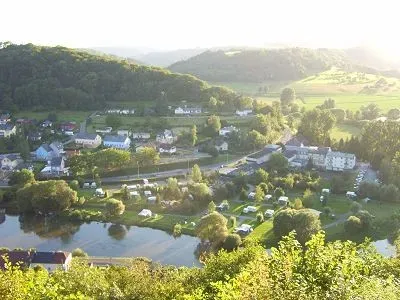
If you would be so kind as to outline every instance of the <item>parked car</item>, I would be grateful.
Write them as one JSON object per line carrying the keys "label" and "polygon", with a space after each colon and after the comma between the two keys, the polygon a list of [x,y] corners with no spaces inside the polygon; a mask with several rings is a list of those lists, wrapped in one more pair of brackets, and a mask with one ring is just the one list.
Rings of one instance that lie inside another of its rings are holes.
{"label": "parked car", "polygon": [[243,209],[243,213],[255,212],[257,211],[257,207],[253,206],[248,206]]}
{"label": "parked car", "polygon": [[267,211],[266,209],[264,216],[265,214],[265,217],[269,218],[273,217],[274,211],[275,210],[268,209]]}

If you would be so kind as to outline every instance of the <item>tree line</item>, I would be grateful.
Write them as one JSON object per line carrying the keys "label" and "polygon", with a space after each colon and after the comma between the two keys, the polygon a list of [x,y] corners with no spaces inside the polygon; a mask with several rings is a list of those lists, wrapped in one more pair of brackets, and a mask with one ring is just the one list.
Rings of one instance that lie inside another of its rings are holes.
{"label": "tree line", "polygon": [[189,75],[174,74],[164,69],[133,64],[129,61],[109,56],[96,56],[85,52],[63,47],[43,47],[30,44],[23,45],[3,44],[0,50],[0,107],[8,110],[29,109],[45,109],[49,107],[72,110],[77,109],[93,110],[105,107],[107,102],[128,101],[159,101],[164,103],[173,101],[204,102],[213,97],[225,102],[234,102],[239,96],[231,90],[219,87],[212,87],[203,81]]}

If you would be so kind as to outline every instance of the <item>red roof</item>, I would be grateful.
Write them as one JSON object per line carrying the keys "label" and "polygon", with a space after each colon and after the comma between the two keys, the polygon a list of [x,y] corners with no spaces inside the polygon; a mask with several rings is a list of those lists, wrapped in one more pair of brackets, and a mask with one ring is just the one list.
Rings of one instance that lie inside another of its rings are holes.
{"label": "red roof", "polygon": [[24,267],[28,267],[30,264],[33,258],[34,253],[33,252],[25,251],[0,251],[0,269],[4,270],[7,262],[14,266],[18,265]]}

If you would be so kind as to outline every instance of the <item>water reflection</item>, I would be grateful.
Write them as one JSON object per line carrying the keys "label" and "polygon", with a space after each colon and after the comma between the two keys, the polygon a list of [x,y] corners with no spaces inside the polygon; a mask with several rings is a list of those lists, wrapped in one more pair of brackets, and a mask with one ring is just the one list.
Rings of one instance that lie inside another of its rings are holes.
{"label": "water reflection", "polygon": [[108,233],[110,237],[114,238],[116,240],[120,240],[124,239],[127,233],[127,231],[123,225],[117,224],[112,224],[108,229]]}
{"label": "water reflection", "polygon": [[194,254],[199,241],[197,238],[185,235],[175,239],[172,235],[163,231],[149,228],[106,223],[85,223],[63,222],[53,217],[33,216],[26,216],[20,217],[7,215],[4,223],[0,224],[0,247],[17,248],[34,248],[44,251],[64,250],[71,251],[76,248],[81,248],[90,255],[97,256],[103,256],[146,257],[164,264],[170,264],[180,266],[200,266]]}

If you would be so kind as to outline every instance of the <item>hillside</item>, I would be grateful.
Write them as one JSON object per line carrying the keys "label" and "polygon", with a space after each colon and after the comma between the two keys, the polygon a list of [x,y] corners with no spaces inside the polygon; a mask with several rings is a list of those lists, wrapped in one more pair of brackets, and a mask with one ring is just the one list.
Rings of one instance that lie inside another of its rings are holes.
{"label": "hillside", "polygon": [[264,49],[252,50],[208,51],[184,61],[176,63],[170,66],[169,69],[175,72],[191,74],[196,76],[204,80],[215,82],[263,82],[269,80],[275,81],[290,80],[297,80],[327,70],[334,65],[346,68],[349,64],[343,51],[337,50],[320,49],[316,50],[300,48],[287,48],[285,49]]}
{"label": "hillside", "polygon": [[160,99],[163,93],[163,101],[175,102],[183,100],[190,102],[208,101],[211,95],[225,101],[231,101],[237,97],[236,93],[223,88],[211,87],[206,83],[190,75],[175,74],[163,69],[133,64],[128,61],[108,56],[98,56],[82,51],[60,47],[43,47],[30,44],[24,45],[2,44],[0,48],[0,105],[2,109],[56,108],[73,110],[78,109],[94,109],[104,107],[106,102],[153,101]]}

